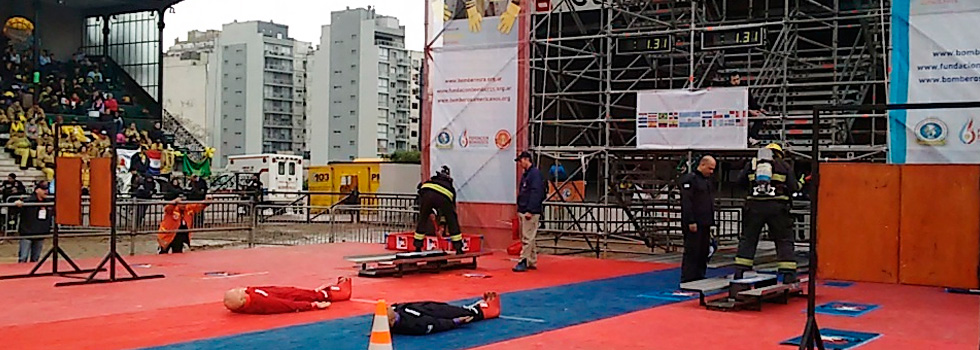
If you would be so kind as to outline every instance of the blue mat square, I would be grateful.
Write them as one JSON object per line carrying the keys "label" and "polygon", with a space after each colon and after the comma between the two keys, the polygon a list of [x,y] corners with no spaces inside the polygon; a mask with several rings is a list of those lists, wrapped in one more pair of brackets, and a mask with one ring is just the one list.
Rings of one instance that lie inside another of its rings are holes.
{"label": "blue mat square", "polygon": [[[851,349],[867,343],[881,336],[881,334],[859,332],[831,329],[821,329],[820,331],[825,349],[842,350]],[[797,337],[785,341],[779,344],[786,345],[799,346],[802,337]]]}
{"label": "blue mat square", "polygon": [[879,307],[880,305],[843,302],[839,301],[833,301],[828,303],[817,306],[816,305],[815,312],[828,315],[854,317],[858,317]]}
{"label": "blue mat square", "polygon": [[854,283],[852,282],[836,281],[828,281],[823,284],[825,286],[831,287],[846,288],[854,285]]}

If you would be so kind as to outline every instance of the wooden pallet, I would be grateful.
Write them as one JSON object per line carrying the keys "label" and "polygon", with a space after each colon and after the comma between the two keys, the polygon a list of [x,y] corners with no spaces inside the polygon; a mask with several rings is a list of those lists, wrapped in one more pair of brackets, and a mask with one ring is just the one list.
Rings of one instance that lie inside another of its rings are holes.
{"label": "wooden pallet", "polygon": [[464,268],[473,269],[477,268],[477,257],[492,254],[487,252],[468,253],[459,255],[447,253],[443,251],[429,251],[416,253],[403,253],[355,257],[350,257],[346,259],[361,264],[359,275],[366,277],[382,277],[391,276],[400,277],[406,274],[421,272],[438,273],[445,270]]}

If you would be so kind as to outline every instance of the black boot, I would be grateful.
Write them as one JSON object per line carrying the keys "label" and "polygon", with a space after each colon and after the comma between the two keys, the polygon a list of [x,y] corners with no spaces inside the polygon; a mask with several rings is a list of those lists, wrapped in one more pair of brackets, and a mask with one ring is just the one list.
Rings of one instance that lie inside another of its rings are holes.
{"label": "black boot", "polygon": [[744,278],[744,273],[751,270],[749,267],[736,265],[735,268],[734,279],[736,280]]}
{"label": "black boot", "polygon": [[455,249],[456,253],[456,254],[460,255],[464,254],[463,247],[463,242],[461,241],[452,241],[453,248]]}
{"label": "black boot", "polygon": [[421,252],[424,244],[424,241],[420,239],[414,239],[413,244],[415,253],[416,252]]}
{"label": "black boot", "polygon": [[783,284],[790,284],[797,283],[798,281],[795,271],[790,271],[782,270],[784,271],[779,271],[780,276],[781,274]]}

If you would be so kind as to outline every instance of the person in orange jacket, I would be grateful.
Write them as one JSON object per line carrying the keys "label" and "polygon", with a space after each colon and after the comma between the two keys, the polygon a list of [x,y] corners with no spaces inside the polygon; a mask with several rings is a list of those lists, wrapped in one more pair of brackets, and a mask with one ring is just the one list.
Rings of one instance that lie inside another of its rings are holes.
{"label": "person in orange jacket", "polygon": [[193,219],[196,214],[202,212],[208,205],[202,203],[186,204],[181,204],[181,199],[178,197],[164,207],[164,212],[163,219],[160,224],[157,237],[160,254],[177,253],[182,253],[184,244],[190,245],[190,231],[193,227]]}

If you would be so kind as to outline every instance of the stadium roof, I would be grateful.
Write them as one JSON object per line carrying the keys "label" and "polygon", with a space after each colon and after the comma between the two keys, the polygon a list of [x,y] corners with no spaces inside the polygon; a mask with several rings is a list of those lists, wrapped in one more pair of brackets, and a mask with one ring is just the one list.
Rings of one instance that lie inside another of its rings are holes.
{"label": "stadium roof", "polygon": [[64,6],[72,8],[88,16],[107,14],[115,14],[165,9],[183,0],[42,0],[45,6]]}

